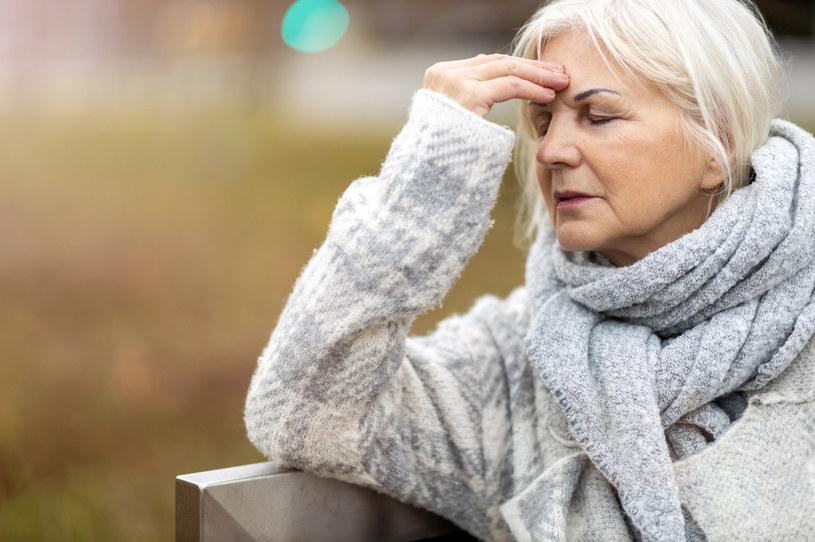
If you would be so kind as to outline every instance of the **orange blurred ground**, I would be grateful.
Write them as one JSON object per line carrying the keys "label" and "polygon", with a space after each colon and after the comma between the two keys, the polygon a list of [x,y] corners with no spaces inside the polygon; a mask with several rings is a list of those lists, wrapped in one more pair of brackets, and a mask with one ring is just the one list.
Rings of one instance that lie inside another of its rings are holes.
{"label": "orange blurred ground", "polygon": [[[375,174],[398,127],[357,133],[332,129],[307,131],[286,120],[247,110],[223,110],[165,118],[140,112],[87,116],[6,115],[0,124],[0,526],[0,540],[64,541],[79,540],[153,541],[173,538],[173,482],[178,474],[263,460],[245,438],[242,420],[243,399],[254,365],[298,272],[323,237],[336,199],[354,177]],[[514,183],[509,181],[496,211],[497,225],[441,310],[421,318],[414,329],[425,332],[441,315],[466,310],[477,295],[489,291],[503,296],[522,280],[523,253],[512,245]]]}

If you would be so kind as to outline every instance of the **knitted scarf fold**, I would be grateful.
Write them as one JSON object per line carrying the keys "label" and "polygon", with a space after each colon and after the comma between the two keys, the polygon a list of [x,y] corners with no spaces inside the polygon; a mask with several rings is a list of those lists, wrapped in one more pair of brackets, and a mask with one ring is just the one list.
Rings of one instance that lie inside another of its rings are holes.
{"label": "knitted scarf fold", "polygon": [[525,341],[530,358],[566,415],[571,431],[594,464],[617,490],[623,508],[646,540],[683,540],[685,529],[678,488],[673,476],[672,461],[696,452],[727,429],[732,420],[715,401],[734,392],[759,389],[785,369],[815,333],[815,181],[812,168],[815,161],[815,139],[789,122],[774,121],[770,139],[752,157],[755,181],[734,193],[701,227],[630,266],[617,269],[591,253],[567,253],[558,247],[553,231],[542,232],[529,253],[526,276],[535,315]]}

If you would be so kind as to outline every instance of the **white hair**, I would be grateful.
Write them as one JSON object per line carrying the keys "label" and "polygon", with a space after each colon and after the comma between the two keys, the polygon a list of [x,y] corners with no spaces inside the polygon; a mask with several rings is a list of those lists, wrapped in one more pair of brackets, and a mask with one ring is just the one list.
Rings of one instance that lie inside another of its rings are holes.
{"label": "white hair", "polygon": [[[543,5],[521,29],[515,39],[513,49],[516,56],[539,58],[549,39],[571,31],[585,31],[612,71],[619,70],[638,81],[655,86],[676,106],[680,124],[687,141],[713,158],[721,169],[724,181],[715,195],[718,204],[750,179],[750,155],[768,139],[771,121],[781,106],[780,62],[777,46],[757,8],[750,0],[552,0]],[[534,159],[535,136],[525,116],[525,101],[522,106],[518,167],[524,193],[519,221],[521,235],[529,240],[545,218],[545,209],[535,176]]]}

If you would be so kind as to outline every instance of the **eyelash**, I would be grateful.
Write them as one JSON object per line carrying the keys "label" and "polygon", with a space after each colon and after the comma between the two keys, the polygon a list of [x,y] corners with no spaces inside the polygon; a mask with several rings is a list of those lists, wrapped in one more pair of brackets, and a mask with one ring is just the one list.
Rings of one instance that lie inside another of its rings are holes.
{"label": "eyelash", "polygon": [[604,117],[606,118],[596,119],[588,119],[590,123],[590,124],[595,126],[605,124],[616,119],[613,117]]}
{"label": "eyelash", "polygon": [[[592,119],[587,117],[589,124],[593,126],[598,126],[602,125],[617,119],[614,117],[607,117],[596,119]],[[544,137],[548,131],[548,127],[544,130],[536,129],[539,138]]]}

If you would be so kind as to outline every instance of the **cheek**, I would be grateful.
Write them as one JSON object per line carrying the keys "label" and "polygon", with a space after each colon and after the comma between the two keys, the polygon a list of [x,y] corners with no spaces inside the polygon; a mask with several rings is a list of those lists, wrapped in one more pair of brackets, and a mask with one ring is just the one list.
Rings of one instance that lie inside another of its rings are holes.
{"label": "cheek", "polygon": [[539,187],[543,197],[547,210],[552,217],[554,217],[554,203],[552,195],[551,178],[551,171],[539,163],[536,163],[536,173]]}
{"label": "cheek", "polygon": [[658,204],[665,198],[672,198],[677,191],[681,191],[686,183],[684,179],[689,171],[694,169],[693,162],[687,158],[683,145],[669,134],[657,131],[643,131],[620,138],[605,146],[602,152],[596,152],[592,165],[595,171],[601,174],[602,183],[608,196],[635,206],[628,211],[640,214],[647,214],[652,211],[651,204]]}

